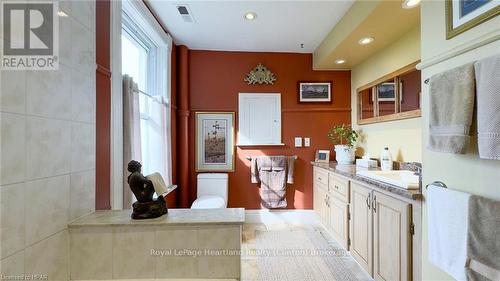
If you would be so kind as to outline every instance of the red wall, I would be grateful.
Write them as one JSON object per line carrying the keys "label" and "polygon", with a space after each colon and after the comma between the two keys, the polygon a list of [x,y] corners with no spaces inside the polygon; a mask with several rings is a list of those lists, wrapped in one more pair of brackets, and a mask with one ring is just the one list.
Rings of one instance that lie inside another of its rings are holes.
{"label": "red wall", "polygon": [[[327,130],[335,124],[351,122],[350,71],[312,71],[312,54],[237,52],[191,51],[189,53],[189,107],[190,113],[189,136],[190,179],[189,198],[191,203],[196,197],[195,146],[195,127],[194,112],[199,111],[238,111],[238,92],[281,92],[282,116],[282,139],[286,147],[275,147],[239,148],[235,149],[236,155],[235,172],[229,174],[229,207],[243,207],[249,209],[260,209],[259,185],[250,183],[249,161],[245,157],[249,155],[295,155],[299,157],[295,166],[295,182],[287,188],[288,209],[312,209],[312,168],[309,161],[314,160],[316,150],[333,148],[326,136]],[[298,104],[298,81],[332,81],[332,103]],[[277,81],[272,85],[248,85],[243,80],[245,75],[259,63],[262,63],[276,75]],[[311,147],[295,148],[293,145],[295,136],[311,137]],[[236,115],[236,132],[238,119]],[[185,187],[182,192],[188,192]]]}

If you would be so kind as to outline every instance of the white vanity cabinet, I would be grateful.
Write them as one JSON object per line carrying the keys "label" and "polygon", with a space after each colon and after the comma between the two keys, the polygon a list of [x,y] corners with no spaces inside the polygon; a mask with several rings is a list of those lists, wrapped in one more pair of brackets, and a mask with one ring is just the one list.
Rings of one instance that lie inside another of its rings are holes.
{"label": "white vanity cabinet", "polygon": [[420,280],[421,276],[420,263],[420,253],[421,233],[415,233],[415,228],[419,229],[421,218],[421,202],[409,193],[389,191],[378,186],[361,180],[355,176],[341,175],[326,168],[314,166],[313,194],[314,200],[314,208],[324,225],[332,235],[356,260],[375,280],[388,280],[395,281]]}
{"label": "white vanity cabinet", "polygon": [[333,174],[322,168],[314,167],[313,194],[313,205],[315,210],[324,226],[330,231],[333,236],[345,249],[349,249],[349,180]]}
{"label": "white vanity cabinet", "polygon": [[314,178],[313,183],[314,187],[313,194],[313,203],[314,209],[318,215],[322,223],[328,228],[330,224],[330,215],[329,204],[330,197],[328,193],[328,172],[322,169],[314,168]]}

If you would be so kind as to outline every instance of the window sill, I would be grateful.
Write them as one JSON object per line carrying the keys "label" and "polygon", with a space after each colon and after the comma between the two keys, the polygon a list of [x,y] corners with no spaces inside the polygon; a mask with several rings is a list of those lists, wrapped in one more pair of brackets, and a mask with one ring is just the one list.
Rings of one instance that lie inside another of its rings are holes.
{"label": "window sill", "polygon": [[236,144],[237,147],[253,147],[270,146],[285,146],[285,144],[284,143],[281,143],[277,144]]}

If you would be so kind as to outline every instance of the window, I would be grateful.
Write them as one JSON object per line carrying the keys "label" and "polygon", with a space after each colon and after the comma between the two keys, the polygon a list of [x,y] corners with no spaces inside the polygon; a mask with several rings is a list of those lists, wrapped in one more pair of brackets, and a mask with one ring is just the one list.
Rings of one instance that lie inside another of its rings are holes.
{"label": "window", "polygon": [[281,94],[271,94],[267,93],[257,94],[239,93],[239,118],[238,141],[238,145],[283,145],[281,141]]}
{"label": "window", "polygon": [[165,114],[169,110],[169,100],[170,96],[168,79],[170,64],[168,53],[169,45],[162,37],[163,30],[159,30],[148,18],[150,14],[143,15],[137,5],[143,4],[138,1],[123,1],[121,40],[121,62],[122,74],[129,74],[138,85],[139,91],[141,142],[141,153],[143,169],[142,173],[146,175],[159,171],[167,184],[171,183],[170,137],[170,114]]}

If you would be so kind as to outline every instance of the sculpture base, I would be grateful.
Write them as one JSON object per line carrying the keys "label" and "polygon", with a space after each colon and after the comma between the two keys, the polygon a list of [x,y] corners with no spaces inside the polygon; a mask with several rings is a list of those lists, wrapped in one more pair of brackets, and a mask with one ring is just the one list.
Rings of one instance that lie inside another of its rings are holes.
{"label": "sculpture base", "polygon": [[165,201],[161,195],[157,200],[152,201],[143,203],[137,202],[132,203],[133,212],[131,218],[136,220],[157,218],[169,212]]}

